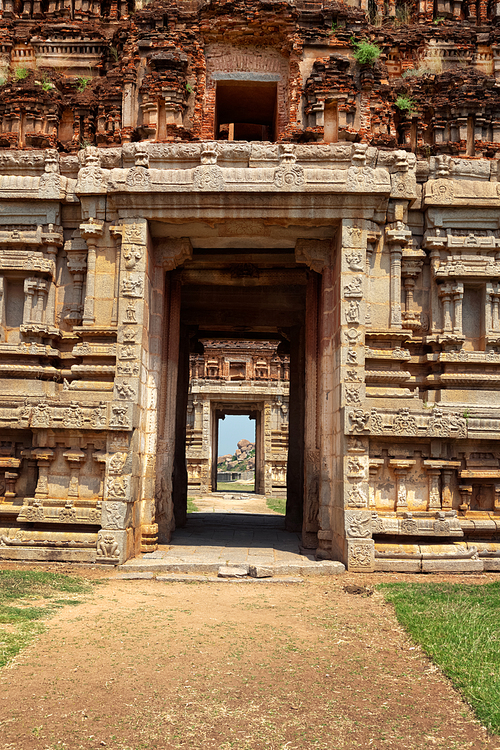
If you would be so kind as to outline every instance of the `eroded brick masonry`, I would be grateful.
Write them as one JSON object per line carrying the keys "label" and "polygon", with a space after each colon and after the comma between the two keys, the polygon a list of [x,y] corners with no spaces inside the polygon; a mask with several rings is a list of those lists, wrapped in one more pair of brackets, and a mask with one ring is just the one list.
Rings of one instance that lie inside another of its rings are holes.
{"label": "eroded brick masonry", "polygon": [[[500,192],[500,4],[449,0],[326,2],[268,2],[85,0],[3,0],[0,12],[0,558],[120,562],[169,540],[176,526],[185,523],[188,481],[210,489],[210,470],[201,468],[200,440],[212,440],[217,414],[244,411],[260,415],[263,458],[268,446],[275,478],[261,489],[287,491],[287,528],[302,530],[303,545],[322,559],[340,559],[351,570],[491,570],[500,568]],[[196,363],[224,362],[225,340],[245,350],[256,368],[237,378],[192,374]],[[259,360],[259,341],[274,351]]]}

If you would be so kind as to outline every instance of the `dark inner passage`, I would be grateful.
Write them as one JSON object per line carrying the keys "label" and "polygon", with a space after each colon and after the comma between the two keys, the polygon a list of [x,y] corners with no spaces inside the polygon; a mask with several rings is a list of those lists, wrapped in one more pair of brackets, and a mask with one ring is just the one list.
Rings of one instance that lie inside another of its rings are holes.
{"label": "dark inner passage", "polygon": [[189,354],[206,338],[253,339],[279,339],[290,358],[289,446],[287,468],[287,498],[285,523],[288,530],[301,531],[303,504],[304,426],[304,329],[307,270],[296,266],[293,255],[290,251],[229,249],[219,250],[203,249],[194,251],[193,258],[172,274],[172,281],[181,285],[181,333],[176,425],[176,448],[173,481],[173,496],[176,527],[186,524],[187,480],[185,453],[186,423],[189,377]]}
{"label": "dark inner passage", "polygon": [[216,119],[215,130],[217,139],[256,141],[275,141],[275,128],[277,95],[277,84],[273,82],[247,81],[218,81],[216,95]]}

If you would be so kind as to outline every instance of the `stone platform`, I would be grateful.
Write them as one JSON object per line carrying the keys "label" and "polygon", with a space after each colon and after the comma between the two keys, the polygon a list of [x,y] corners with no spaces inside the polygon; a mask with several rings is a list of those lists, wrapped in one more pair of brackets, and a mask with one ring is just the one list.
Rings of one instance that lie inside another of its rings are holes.
{"label": "stone platform", "polygon": [[[212,512],[197,512],[189,514],[186,528],[175,530],[170,545],[161,546],[156,552],[147,553],[128,561],[119,568],[123,575],[153,573],[160,575],[198,575],[217,576],[221,578],[242,578],[248,576],[258,578],[337,574],[344,571],[344,565],[333,561],[316,561],[313,555],[302,554],[300,550],[300,534],[285,531],[284,516],[245,512],[216,511]],[[232,572],[227,569],[236,569],[240,572]]]}

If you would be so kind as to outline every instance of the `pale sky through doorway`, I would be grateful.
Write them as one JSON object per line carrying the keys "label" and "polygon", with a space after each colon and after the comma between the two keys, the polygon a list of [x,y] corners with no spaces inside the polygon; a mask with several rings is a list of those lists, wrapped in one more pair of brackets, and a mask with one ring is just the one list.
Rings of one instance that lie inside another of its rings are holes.
{"label": "pale sky through doorway", "polygon": [[237,447],[238,440],[246,439],[253,443],[255,442],[255,420],[251,420],[247,415],[227,415],[224,420],[219,420],[219,429],[218,456],[230,454],[233,455]]}

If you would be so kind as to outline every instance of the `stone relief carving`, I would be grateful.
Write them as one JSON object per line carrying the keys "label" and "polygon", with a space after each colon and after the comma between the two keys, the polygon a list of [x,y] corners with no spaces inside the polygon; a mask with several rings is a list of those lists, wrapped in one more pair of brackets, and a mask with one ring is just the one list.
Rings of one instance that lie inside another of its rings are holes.
{"label": "stone relief carving", "polygon": [[371,536],[371,514],[369,511],[363,512],[350,511],[345,513],[346,532],[348,537],[366,538]]}
{"label": "stone relief carving", "polygon": [[398,412],[393,421],[393,431],[397,434],[417,435],[417,423],[415,418],[411,416],[408,408],[403,408]]}
{"label": "stone relief carving", "polygon": [[126,428],[130,427],[130,420],[128,416],[128,410],[126,406],[121,406],[117,404],[112,404],[112,416],[110,422],[110,427],[119,427]]}
{"label": "stone relief carving", "polygon": [[349,545],[348,562],[348,567],[353,568],[370,568],[372,564],[372,560],[373,550],[371,545],[360,543],[353,543]]}
{"label": "stone relief carving", "polygon": [[112,558],[110,559],[118,558],[120,553],[118,544],[113,535],[105,531],[101,531],[98,533],[97,546],[97,556],[104,558]]}
{"label": "stone relief carving", "polygon": [[282,154],[280,166],[275,170],[274,177],[274,183],[277,188],[286,188],[299,187],[305,183],[304,168],[296,163],[296,157],[290,144],[282,144]]}
{"label": "stone relief carving", "polygon": [[127,297],[139,297],[139,298],[143,296],[143,281],[142,277],[138,275],[129,274],[126,278],[122,279],[121,288],[121,292],[122,296]]}
{"label": "stone relief carving", "polygon": [[366,493],[357,485],[350,489],[348,496],[348,507],[357,508],[363,508],[368,506],[367,497]]}
{"label": "stone relief carving", "polygon": [[[352,249],[347,252],[345,256],[346,262],[348,266],[351,271],[363,271],[363,254],[361,250]],[[354,227],[349,227],[352,233],[354,231]],[[359,234],[362,230],[358,230]]]}
{"label": "stone relief carving", "polygon": [[357,386],[345,386],[345,395],[346,403],[350,405],[356,405],[361,404],[361,401],[359,389]]}
{"label": "stone relief carving", "polygon": [[364,432],[368,430],[368,424],[370,417],[370,412],[366,412],[361,409],[357,409],[349,413],[350,431],[360,433]]}
{"label": "stone relief carving", "polygon": [[122,245],[122,253],[125,263],[125,268],[128,270],[135,268],[138,262],[142,259],[143,255],[143,248],[138,245]]}
{"label": "stone relief carving", "polygon": [[121,383],[115,383],[115,389],[117,394],[119,398],[125,400],[129,400],[135,398],[136,394],[136,389],[131,386],[126,380]]}
{"label": "stone relief carving", "polygon": [[127,496],[127,489],[128,477],[124,476],[111,476],[107,478],[106,489],[106,493],[107,497],[112,498],[125,499]]}
{"label": "stone relief carving", "polygon": [[362,297],[363,293],[362,289],[363,279],[362,277],[354,277],[348,284],[344,286],[344,297],[348,298],[351,297],[357,298],[358,297]]}
{"label": "stone relief carving", "polygon": [[354,324],[360,322],[360,308],[358,300],[350,300],[349,305],[345,313],[346,319],[347,324]]}

